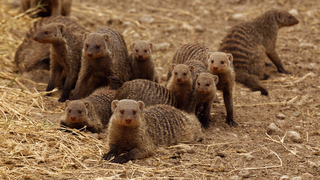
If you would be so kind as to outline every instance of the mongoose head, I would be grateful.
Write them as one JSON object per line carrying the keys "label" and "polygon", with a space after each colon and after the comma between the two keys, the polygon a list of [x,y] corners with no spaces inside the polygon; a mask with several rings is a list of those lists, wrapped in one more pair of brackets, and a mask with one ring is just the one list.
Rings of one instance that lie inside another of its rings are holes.
{"label": "mongoose head", "polygon": [[173,64],[172,67],[172,72],[174,81],[179,84],[183,84],[190,81],[192,78],[192,74],[194,71],[194,70],[193,66],[189,66],[182,64],[177,64],[179,65]]}
{"label": "mongoose head", "polygon": [[201,74],[196,74],[196,89],[199,94],[207,94],[216,90],[216,85],[219,81],[219,77],[210,73],[199,73]]}
{"label": "mongoose head", "polygon": [[58,23],[51,23],[49,24],[44,26],[41,30],[33,39],[38,42],[41,43],[53,43],[59,41],[61,38],[66,32],[66,27],[64,24]]}
{"label": "mongoose head", "polygon": [[208,69],[214,74],[223,73],[229,70],[233,62],[233,58],[232,54],[228,53],[218,52],[209,52],[208,55]]}
{"label": "mongoose head", "polygon": [[86,57],[94,59],[100,57],[107,56],[105,55],[111,54],[108,48],[108,44],[110,40],[108,35],[106,34],[93,33],[89,34],[87,31],[83,36],[84,44],[83,50]]}
{"label": "mongoose head", "polygon": [[292,15],[286,11],[282,10],[273,10],[277,12],[273,13],[276,15],[277,25],[278,23],[279,27],[290,26],[292,26],[299,23],[299,21]]}
{"label": "mongoose head", "polygon": [[81,123],[85,121],[86,121],[86,116],[87,118],[88,114],[90,107],[90,103],[88,102],[84,102],[80,100],[76,100],[70,101],[71,100],[66,100],[65,103],[65,111],[67,118],[67,120],[71,123]]}
{"label": "mongoose head", "polygon": [[144,41],[138,41],[140,42],[136,42],[131,45],[132,52],[135,58],[135,59],[140,60],[148,60],[153,49],[153,47],[152,43],[142,42]]}
{"label": "mongoose head", "polygon": [[113,113],[113,118],[111,118],[111,121],[116,121],[117,124],[124,126],[136,126],[138,125],[140,121],[140,117],[143,110],[145,106],[144,102],[140,101],[137,101],[129,99],[124,99],[122,100],[113,100],[111,104],[111,109]]}

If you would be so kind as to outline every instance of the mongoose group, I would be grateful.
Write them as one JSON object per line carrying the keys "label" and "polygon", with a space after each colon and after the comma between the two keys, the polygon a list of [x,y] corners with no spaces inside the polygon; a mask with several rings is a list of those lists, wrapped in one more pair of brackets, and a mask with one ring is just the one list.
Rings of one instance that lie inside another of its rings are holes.
{"label": "mongoose group", "polygon": [[[266,79],[270,76],[263,73],[265,55],[276,65],[279,73],[290,73],[284,69],[275,50],[278,30],[283,27],[297,24],[298,20],[286,11],[272,9],[251,21],[233,26],[222,42],[217,52],[202,44],[189,43],[180,47],[172,58],[172,67],[169,69],[166,86],[159,85],[159,76],[155,70],[155,64],[151,54],[153,49],[153,43],[145,41],[137,41],[132,44],[128,52],[126,43],[121,34],[110,28],[101,28],[91,33],[76,22],[66,17],[56,16],[37,21],[17,50],[15,57],[15,61],[21,73],[35,70],[42,61],[50,62],[50,76],[48,83],[47,91],[51,91],[55,87],[62,87],[63,91],[59,101],[65,102],[65,111],[61,118],[61,127],[68,128],[84,129],[96,133],[108,130],[108,142],[109,150],[102,158],[117,163],[124,163],[130,160],[148,157],[155,153],[156,147],[173,145],[183,142],[198,142],[204,137],[202,131],[209,127],[211,119],[212,104],[216,97],[216,91],[221,89],[227,114],[226,123],[232,127],[237,127],[238,123],[234,121],[234,108],[233,104],[235,81],[245,84],[254,91],[261,91],[261,95],[268,95],[268,91],[260,85],[260,79]],[[59,6],[53,8],[51,15],[62,14],[63,1],[57,1]],[[31,58],[27,55],[34,52],[36,48],[43,50],[42,55]],[[45,42],[44,46],[38,45]]]}

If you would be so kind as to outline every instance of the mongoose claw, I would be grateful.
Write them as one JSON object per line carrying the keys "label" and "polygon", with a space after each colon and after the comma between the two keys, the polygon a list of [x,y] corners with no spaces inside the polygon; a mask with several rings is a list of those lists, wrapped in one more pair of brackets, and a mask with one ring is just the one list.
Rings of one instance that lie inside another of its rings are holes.
{"label": "mongoose claw", "polygon": [[269,96],[268,95],[268,91],[264,89],[262,90],[261,91],[261,95]]}
{"label": "mongoose claw", "polygon": [[291,74],[291,72],[289,71],[287,71],[283,69],[278,69],[278,72],[281,73],[287,74]]}
{"label": "mongoose claw", "polygon": [[108,160],[112,159],[113,156],[114,158],[115,154],[113,153],[109,153],[111,152],[104,154],[102,158],[103,158],[103,159],[108,161]]}
{"label": "mongoose claw", "polygon": [[129,161],[128,157],[127,159],[123,154],[123,156],[119,156],[115,157],[113,160],[109,161],[113,163],[117,163],[121,164],[125,163]]}
{"label": "mongoose claw", "polygon": [[57,100],[60,102],[64,102],[68,99],[64,97],[63,97],[61,97]]}
{"label": "mongoose claw", "polygon": [[225,122],[231,126],[229,127],[237,127],[238,125],[238,123],[237,123],[232,120],[230,121]]}

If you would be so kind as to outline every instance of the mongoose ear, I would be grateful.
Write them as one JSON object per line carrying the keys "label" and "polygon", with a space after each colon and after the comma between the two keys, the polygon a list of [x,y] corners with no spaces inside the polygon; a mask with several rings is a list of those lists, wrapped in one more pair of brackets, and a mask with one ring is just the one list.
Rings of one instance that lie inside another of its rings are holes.
{"label": "mongoose ear", "polygon": [[229,58],[230,63],[233,63],[233,55],[230,53],[226,53],[228,60]]}
{"label": "mongoose ear", "polygon": [[68,106],[70,102],[70,100],[66,100],[65,103],[65,108],[68,107]]}
{"label": "mongoose ear", "polygon": [[210,62],[210,58],[213,53],[212,52],[208,52],[207,55],[208,62]]}
{"label": "mongoose ear", "polygon": [[130,50],[131,48],[133,52],[134,51],[134,47],[135,43],[132,43],[131,47],[130,45]]}
{"label": "mongoose ear", "polygon": [[282,12],[278,12],[277,15],[277,19],[281,24],[284,20],[284,14],[283,16]]}
{"label": "mongoose ear", "polygon": [[58,25],[59,31],[60,29],[61,34],[64,34],[66,30],[66,26],[62,24],[60,25]]}
{"label": "mongoose ear", "polygon": [[153,44],[151,43],[149,43],[150,51],[151,53],[153,50]]}
{"label": "mongoose ear", "polygon": [[90,109],[90,103],[88,102],[84,102],[86,109]]}
{"label": "mongoose ear", "polygon": [[89,34],[89,32],[85,32],[83,35],[83,41],[86,40]]}
{"label": "mongoose ear", "polygon": [[106,42],[109,42],[110,38],[109,40],[109,35],[106,34],[103,36]]}
{"label": "mongoose ear", "polygon": [[191,64],[189,67],[190,72],[193,73],[194,72],[194,68]]}
{"label": "mongoose ear", "polygon": [[200,74],[198,73],[196,73],[196,78],[197,80]]}
{"label": "mongoose ear", "polygon": [[120,100],[113,100],[111,104],[111,109],[114,114],[116,108],[117,108],[119,101]]}
{"label": "mongoose ear", "polygon": [[220,78],[216,75],[212,75],[213,79],[216,85],[217,83],[218,85],[219,79]]}
{"label": "mongoose ear", "polygon": [[177,64],[172,64],[172,71],[173,71],[176,65]]}
{"label": "mongoose ear", "polygon": [[145,105],[143,101],[138,101],[139,108],[142,112],[144,109]]}

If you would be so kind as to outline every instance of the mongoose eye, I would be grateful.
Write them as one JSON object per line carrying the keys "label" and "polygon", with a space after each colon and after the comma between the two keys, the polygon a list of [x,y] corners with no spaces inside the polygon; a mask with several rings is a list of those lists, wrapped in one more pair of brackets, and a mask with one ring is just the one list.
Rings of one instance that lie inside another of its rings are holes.
{"label": "mongoose eye", "polygon": [[136,115],[136,111],[133,111],[133,115]]}
{"label": "mongoose eye", "polygon": [[45,31],[44,33],[45,35],[49,35],[49,31]]}
{"label": "mongoose eye", "polygon": [[221,61],[221,64],[224,64],[224,61]]}
{"label": "mongoose eye", "polygon": [[86,48],[90,47],[88,46],[90,45],[86,44]]}
{"label": "mongoose eye", "polygon": [[175,72],[175,75],[177,75],[177,72]]}
{"label": "mongoose eye", "polygon": [[214,60],[212,60],[211,63],[214,63]]}
{"label": "mongoose eye", "polygon": [[69,113],[71,113],[71,110],[68,110]]}
{"label": "mongoose eye", "polygon": [[96,48],[96,49],[100,49],[101,45],[97,45]]}
{"label": "mongoose eye", "polygon": [[144,52],[147,52],[147,50],[144,50]]}
{"label": "mongoose eye", "polygon": [[200,83],[198,83],[198,86],[200,86]]}
{"label": "mongoose eye", "polygon": [[188,73],[183,73],[184,76],[188,75],[186,74]]}
{"label": "mongoose eye", "polygon": [[81,114],[83,112],[80,110],[78,110],[78,113]]}
{"label": "mongoose eye", "polygon": [[138,52],[138,50],[135,51]]}
{"label": "mongoose eye", "polygon": [[120,113],[123,114],[124,114],[124,110],[120,110]]}
{"label": "mongoose eye", "polygon": [[206,86],[209,86],[211,84],[207,83]]}

